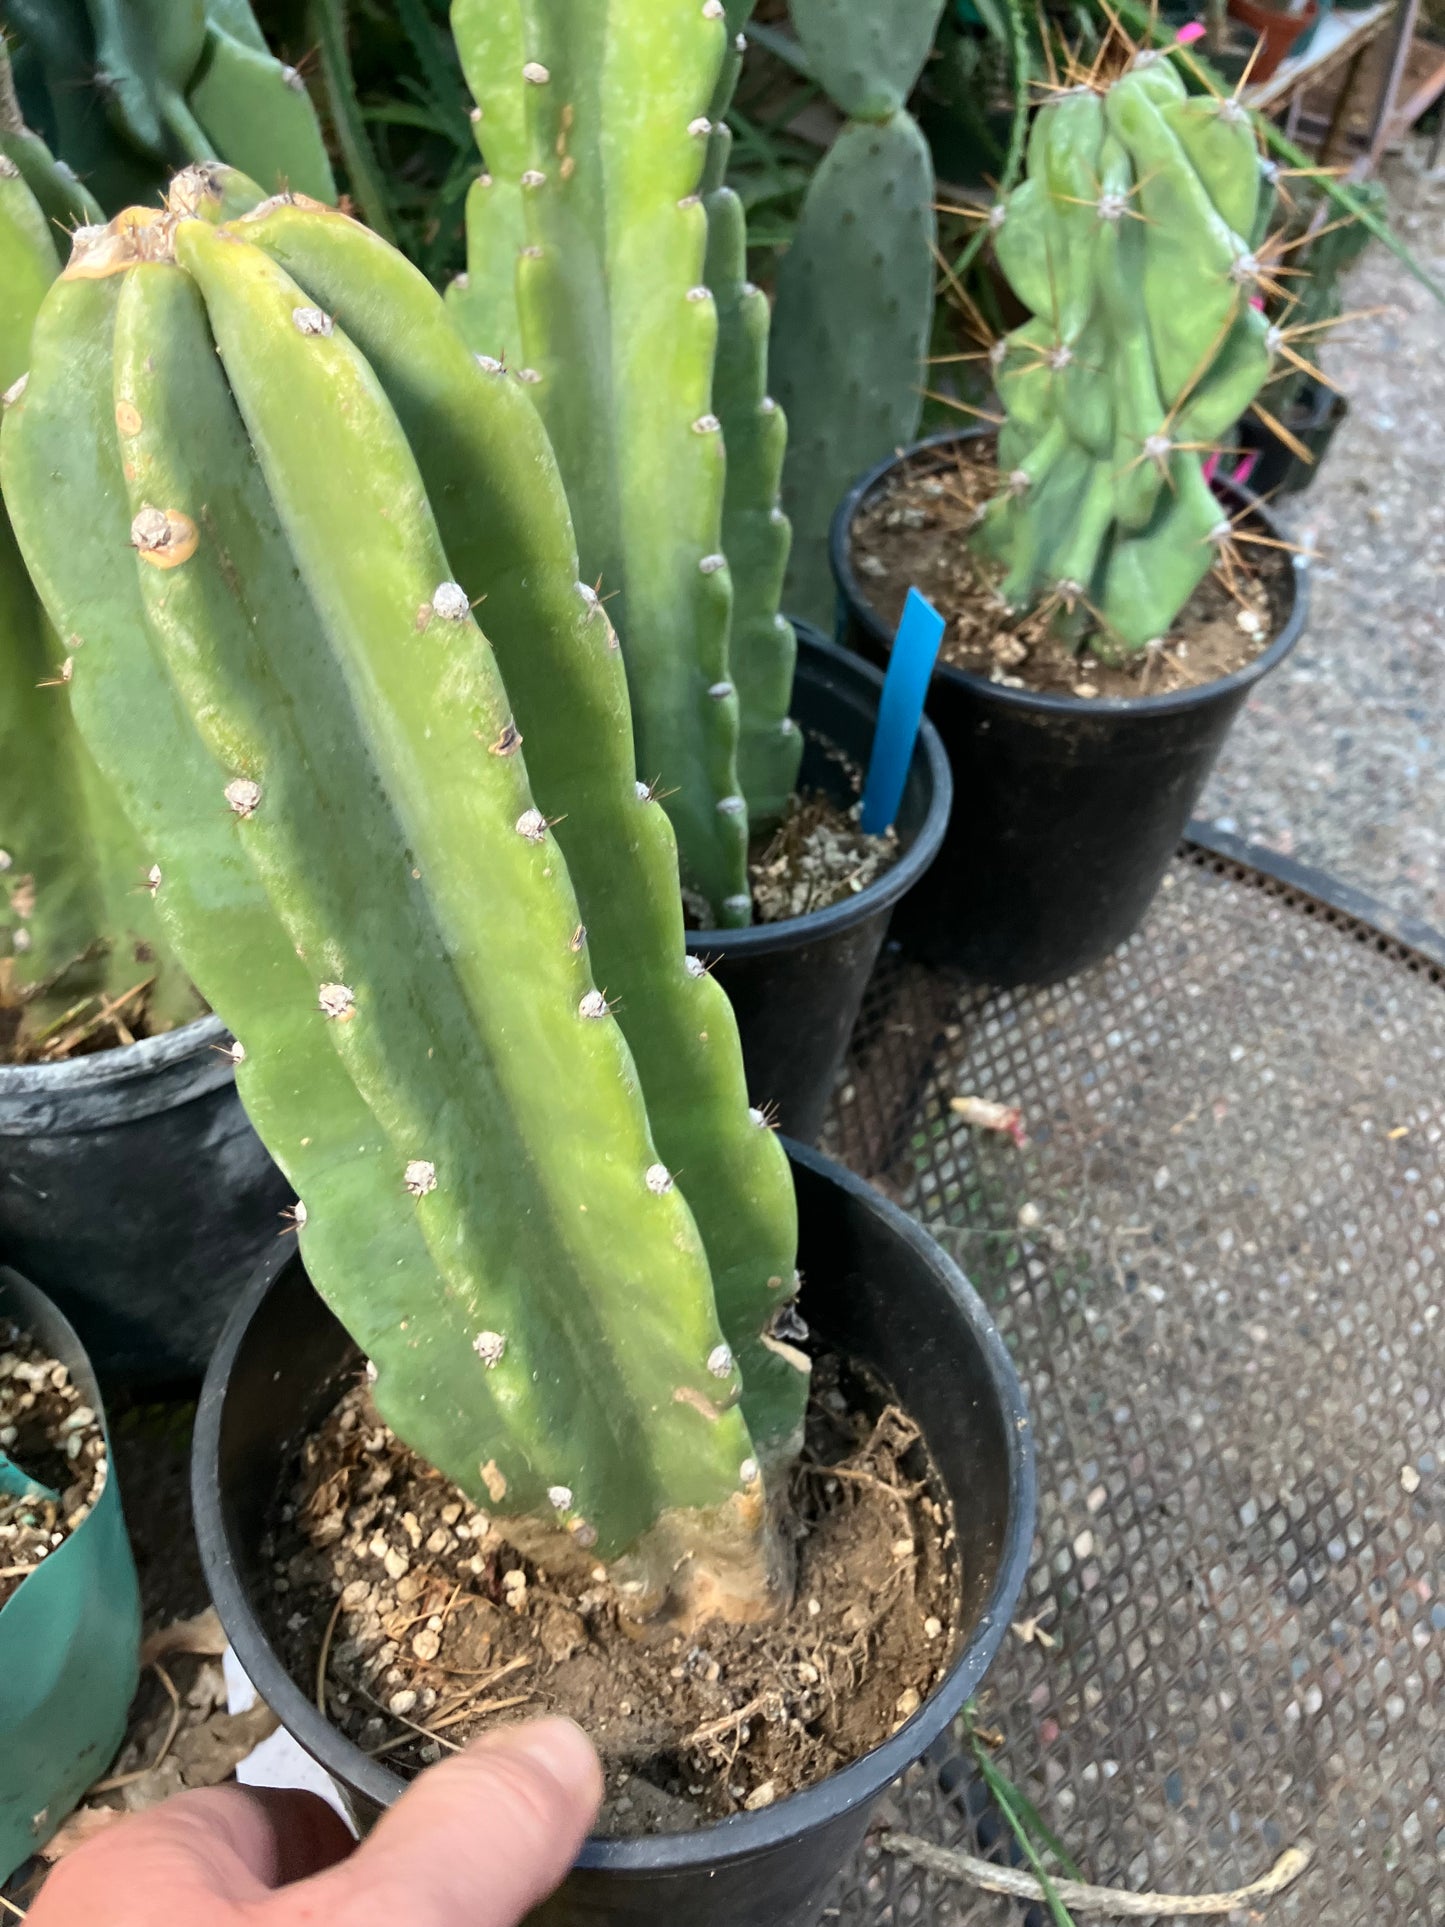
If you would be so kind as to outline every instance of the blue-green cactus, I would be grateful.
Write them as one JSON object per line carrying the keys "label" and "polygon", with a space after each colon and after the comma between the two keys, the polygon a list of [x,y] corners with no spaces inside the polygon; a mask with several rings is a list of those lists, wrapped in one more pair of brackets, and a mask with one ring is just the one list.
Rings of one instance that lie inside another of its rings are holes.
{"label": "blue-green cactus", "polygon": [[934,177],[927,145],[905,104],[928,55],[943,5],[937,0],[791,0],[792,19],[813,74],[849,119],[811,180],[795,236],[780,267],[772,333],[770,384],[789,421],[789,446],[783,473],[783,505],[793,525],[793,547],[785,587],[785,601],[792,612],[831,629],[835,600],[827,549],[831,514],[858,475],[915,438],[922,406],[934,295]]}
{"label": "blue-green cactus", "polygon": [[267,193],[290,189],[330,200],[336,191],[320,128],[301,77],[270,54],[248,0],[7,0],[7,21],[39,75],[39,90],[53,125],[51,145],[109,211],[161,189],[174,165],[222,160],[254,177]]}
{"label": "blue-green cactus", "polygon": [[1232,100],[1188,95],[1168,59],[1143,53],[1111,84],[1075,90],[1040,107],[1030,136],[1027,177],[1006,199],[995,243],[1000,265],[1033,318],[999,344],[998,386],[1008,417],[998,439],[1004,491],[988,506],[977,541],[1003,565],[1002,595],[1017,609],[1049,599],[1071,635],[1093,627],[1096,654],[1123,655],[1163,636],[1213,561],[1229,526],[1203,475],[1203,461],[1269,377],[1269,324],[1251,300],[1264,272],[1246,237],[1254,232],[1261,179],[1250,116]]}

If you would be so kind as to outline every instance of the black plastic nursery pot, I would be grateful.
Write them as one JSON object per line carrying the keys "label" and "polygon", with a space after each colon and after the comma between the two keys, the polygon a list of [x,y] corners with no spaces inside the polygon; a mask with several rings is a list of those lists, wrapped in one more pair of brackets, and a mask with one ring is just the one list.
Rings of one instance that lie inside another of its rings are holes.
{"label": "black plastic nursery pot", "polygon": [[200,1379],[231,1304],[283,1227],[281,1215],[293,1194],[246,1119],[237,1094],[226,1029],[213,1016],[139,1042],[56,1064],[0,1066],[0,1254],[47,1291],[73,1323],[106,1390],[114,1392]]}
{"label": "black plastic nursery pot", "polygon": [[[836,1873],[861,1840],[877,1796],[940,1737],[976,1690],[1007,1628],[1027,1572],[1036,1506],[1031,1427],[1019,1382],[997,1329],[961,1272],[913,1221],[839,1166],[808,1149],[789,1145],[799,1201],[805,1312],[822,1344],[873,1366],[917,1421],[954,1503],[963,1581],[956,1653],[950,1670],[919,1710],[885,1743],[826,1781],[767,1808],[685,1834],[588,1841],[561,1890],[530,1919],[553,1927],[810,1927]],[[362,1821],[399,1798],[406,1783],[335,1730],[281,1665],[257,1605],[268,1576],[260,1549],[269,1516],[303,1437],[320,1422],[358,1361],[354,1346],[315,1293],[295,1256],[267,1267],[239,1302],[220,1342],[203,1390],[195,1435],[192,1486],[201,1556],[213,1599],[239,1660],[261,1694],[296,1738],[347,1791]]]}
{"label": "black plastic nursery pot", "polygon": [[[935,672],[926,703],[952,765],[956,790],[953,815],[940,857],[895,919],[894,934],[911,955],[957,968],[976,981],[1002,986],[1058,982],[1109,954],[1139,927],[1237,713],[1253,688],[1285,658],[1302,633],[1307,609],[1307,569],[1296,556],[1291,583],[1291,607],[1278,635],[1255,661],[1233,674],[1182,692],[1124,698],[1078,698],[1011,688],[942,664]],[[855,515],[897,466],[936,451],[939,467],[947,466],[957,445],[987,430],[937,435],[872,470],[847,494],[835,515],[830,538],[842,637],[849,647],[886,665],[893,635],[868,600],[851,563],[851,536]],[[1227,511],[1248,505],[1265,529],[1280,531],[1249,490],[1219,484]]]}
{"label": "black plastic nursery pot", "polygon": [[[689,931],[687,950],[707,962],[728,994],[737,1015],[751,1099],[791,1136],[811,1144],[819,1133],[873,967],[899,900],[917,885],[942,846],[951,806],[952,784],[946,755],[936,730],[925,722],[914,751],[896,824],[902,854],[894,865],[853,897],[821,911],[740,930]],[[858,794],[849,774],[861,777],[868,765],[883,679],[879,672],[800,622],[793,623],[800,643],[791,711],[806,739],[798,786],[851,806]]]}
{"label": "black plastic nursery pot", "polygon": [[1335,435],[1348,413],[1348,400],[1309,377],[1302,385],[1297,403],[1283,417],[1284,424],[1314,459],[1307,463],[1280,436],[1277,431],[1251,411],[1241,421],[1238,431],[1238,444],[1257,456],[1248,478],[1248,487],[1257,495],[1271,499],[1307,489],[1316,478]]}

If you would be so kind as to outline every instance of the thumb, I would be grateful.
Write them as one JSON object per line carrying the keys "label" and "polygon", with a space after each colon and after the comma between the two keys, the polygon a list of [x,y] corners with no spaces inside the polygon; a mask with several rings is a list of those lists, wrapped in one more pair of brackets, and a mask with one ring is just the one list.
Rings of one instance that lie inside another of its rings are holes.
{"label": "thumb", "polygon": [[276,1927],[312,1920],[344,1922],[353,1927],[404,1919],[410,1927],[511,1927],[557,1886],[574,1860],[600,1804],[604,1785],[597,1755],[582,1730],[566,1719],[551,1718],[510,1727],[481,1739],[455,1757],[425,1772],[345,1863],[316,1878],[278,1892],[274,1902]]}

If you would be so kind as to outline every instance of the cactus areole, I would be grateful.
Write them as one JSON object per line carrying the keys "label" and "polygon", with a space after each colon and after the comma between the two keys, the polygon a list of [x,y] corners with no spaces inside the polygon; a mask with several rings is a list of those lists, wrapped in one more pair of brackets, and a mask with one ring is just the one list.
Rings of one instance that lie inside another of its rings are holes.
{"label": "cactus areole", "polygon": [[258,1131],[299,1194],[298,1235],[310,1276],[367,1355],[382,1417],[539,1558],[607,1563],[639,1616],[762,1618],[784,1605],[789,1587],[774,1503],[801,1438],[808,1361],[785,1338],[795,1285],[796,1209],[782,1146],[750,1116],[735,1025],[719,986],[687,968],[672,829],[637,777],[622,664],[604,608],[582,585],[561,479],[527,387],[481,368],[421,275],[347,216],[286,196],[229,222],[196,216],[185,195],[84,233],[38,313],[26,390],[6,413],[0,471],[27,566],[76,663],[69,694],[79,727],[145,848],[141,878],[195,983],[238,1038],[237,1085]]}
{"label": "cactus areole", "polygon": [[1168,60],[1147,51],[1107,87],[1076,87],[1036,111],[1025,179],[1005,200],[994,243],[1000,265],[1032,318],[1005,339],[997,382],[1007,419],[998,436],[1002,492],[988,506],[977,538],[981,551],[1003,566],[1002,595],[1017,610],[1053,603],[1065,633],[1090,636],[1095,654],[1117,660],[1164,636],[1229,536],[1229,521],[1205,479],[1202,465],[1270,376],[1269,328],[1256,296],[1265,272],[1252,250],[1262,175],[1252,121],[1233,99],[1188,94]]}

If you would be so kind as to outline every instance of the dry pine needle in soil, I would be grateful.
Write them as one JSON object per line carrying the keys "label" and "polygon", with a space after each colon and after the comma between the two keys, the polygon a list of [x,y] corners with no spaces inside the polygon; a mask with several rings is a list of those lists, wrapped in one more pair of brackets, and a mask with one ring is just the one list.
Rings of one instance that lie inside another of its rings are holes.
{"label": "dry pine needle in soil", "polygon": [[1121,664],[1104,663],[1086,648],[1077,656],[1051,629],[1048,609],[1017,617],[1008,613],[969,541],[979,512],[1000,488],[990,439],[922,452],[894,469],[860,507],[853,525],[851,554],[854,572],[864,596],[890,630],[897,627],[909,586],[917,586],[948,623],[939,659],[950,666],[1008,686],[1049,694],[1112,698],[1156,695],[1203,685],[1244,668],[1261,654],[1283,626],[1289,604],[1291,565],[1287,552],[1250,541],[1246,523],[1225,570],[1207,575],[1173,625],[1161,649],[1143,651]]}
{"label": "dry pine needle in soil", "polygon": [[104,1490],[108,1463],[105,1438],[96,1412],[84,1402],[65,1365],[49,1356],[11,1321],[0,1316],[0,1448],[28,1479],[56,1494],[56,1498],[24,1498],[0,1492],[0,1608],[30,1573],[81,1523]]}
{"label": "dry pine needle in soil", "polygon": [[805,1450],[790,1491],[798,1558],[797,1599],[783,1623],[759,1629],[710,1624],[694,1635],[644,1642],[621,1628],[616,1595],[600,1565],[586,1591],[571,1590],[514,1551],[499,1528],[394,1437],[378,1419],[364,1384],[349,1387],[309,1441],[267,1550],[275,1590],[267,1607],[286,1668],[352,1742],[407,1776],[489,1727],[547,1711],[571,1715],[591,1736],[603,1757],[608,1791],[599,1830],[613,1835],[685,1831],[744,1809],[755,1810],[836,1772],[893,1733],[936,1685],[952,1654],[960,1593],[953,1519],[912,1421],[833,1360],[818,1361]]}

